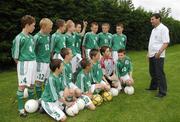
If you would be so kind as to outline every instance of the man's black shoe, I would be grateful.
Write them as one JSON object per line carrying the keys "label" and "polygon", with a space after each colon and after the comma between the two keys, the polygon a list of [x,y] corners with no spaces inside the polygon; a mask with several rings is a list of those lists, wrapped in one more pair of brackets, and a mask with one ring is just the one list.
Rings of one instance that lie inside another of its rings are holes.
{"label": "man's black shoe", "polygon": [[158,98],[162,98],[166,96],[167,95],[160,94],[158,94],[154,97]]}
{"label": "man's black shoe", "polygon": [[156,89],[148,88],[144,89],[148,91],[154,91],[158,89]]}

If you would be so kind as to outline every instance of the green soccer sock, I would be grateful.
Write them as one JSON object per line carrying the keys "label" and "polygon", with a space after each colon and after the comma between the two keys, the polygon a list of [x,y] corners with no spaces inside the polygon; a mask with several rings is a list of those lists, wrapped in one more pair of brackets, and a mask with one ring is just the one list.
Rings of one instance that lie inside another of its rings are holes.
{"label": "green soccer sock", "polygon": [[33,99],[34,97],[34,89],[30,88],[28,88],[28,99]]}
{"label": "green soccer sock", "polygon": [[24,109],[23,95],[25,95],[23,93],[25,92],[21,91],[18,90],[17,93],[18,107],[19,112],[20,110]]}
{"label": "green soccer sock", "polygon": [[36,90],[36,94],[38,99],[42,98],[41,97],[42,91],[42,87],[41,86],[36,84],[36,88],[35,86]]}

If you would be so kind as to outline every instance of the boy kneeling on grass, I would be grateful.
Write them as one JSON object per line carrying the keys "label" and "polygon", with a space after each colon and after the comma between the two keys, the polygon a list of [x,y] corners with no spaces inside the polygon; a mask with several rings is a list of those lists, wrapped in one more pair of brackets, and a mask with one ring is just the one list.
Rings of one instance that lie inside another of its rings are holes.
{"label": "boy kneeling on grass", "polygon": [[99,63],[100,57],[100,53],[98,49],[92,49],[90,52],[90,57],[92,61],[93,66],[92,67],[91,73],[93,80],[93,84],[101,84],[102,88],[98,90],[96,88],[96,92],[98,93],[103,90],[108,91],[110,90],[110,86],[109,84],[103,75],[103,72],[101,68],[100,61]]}
{"label": "boy kneeling on grass", "polygon": [[63,94],[65,90],[63,87],[63,83],[59,78],[59,74],[62,73],[63,69],[63,62],[59,59],[53,59],[50,63],[50,64],[51,73],[47,80],[46,84],[45,85],[45,89],[41,97],[41,104],[43,108],[46,112],[48,114],[53,118],[58,121],[64,121],[66,120],[66,116],[64,112],[63,113],[64,108],[63,104],[67,105],[65,106],[70,106],[74,103],[71,104],[67,102],[66,101]]}
{"label": "boy kneeling on grass", "polygon": [[122,86],[126,87],[124,86],[128,85],[126,86],[132,86],[134,83],[134,81],[132,77],[132,64],[131,59],[127,56],[126,55],[126,51],[124,49],[120,49],[119,51],[118,49],[118,58],[116,66],[116,70],[117,70],[116,72],[121,82]]}
{"label": "boy kneeling on grass", "polygon": [[111,87],[116,88],[119,90],[123,89],[121,87],[121,85],[120,81],[115,73],[115,64],[113,59],[111,55],[111,49],[107,46],[102,46],[100,50],[102,57],[100,61],[101,66],[103,73],[104,76],[106,80],[107,80]]}

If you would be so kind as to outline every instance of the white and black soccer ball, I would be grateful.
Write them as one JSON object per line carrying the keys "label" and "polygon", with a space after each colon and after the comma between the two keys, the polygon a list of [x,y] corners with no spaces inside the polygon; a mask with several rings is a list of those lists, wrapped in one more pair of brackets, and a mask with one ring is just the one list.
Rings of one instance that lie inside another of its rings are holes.
{"label": "white and black soccer ball", "polygon": [[78,98],[76,102],[79,110],[83,110],[85,106],[85,101],[83,99],[79,98]]}
{"label": "white and black soccer ball", "polygon": [[124,92],[129,95],[135,94],[134,93],[134,87],[132,86],[127,86],[124,88]]}
{"label": "white and black soccer ball", "polygon": [[24,107],[26,112],[31,113],[32,113],[36,112],[39,106],[39,104],[37,100],[31,99],[26,102]]}
{"label": "white and black soccer ball", "polygon": [[114,88],[111,88],[110,91],[113,97],[114,96],[118,96],[119,92],[118,89]]}
{"label": "white and black soccer ball", "polygon": [[76,116],[74,115],[78,114],[79,110],[77,104],[75,102],[72,106],[68,107],[66,106],[65,110],[67,114],[67,115],[72,116]]}

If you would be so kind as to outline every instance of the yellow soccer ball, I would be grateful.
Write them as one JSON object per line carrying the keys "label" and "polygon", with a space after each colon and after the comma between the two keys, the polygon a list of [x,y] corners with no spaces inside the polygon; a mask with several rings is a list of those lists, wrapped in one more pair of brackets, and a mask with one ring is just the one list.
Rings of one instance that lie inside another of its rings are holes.
{"label": "yellow soccer ball", "polygon": [[102,101],[103,103],[103,98],[98,94],[94,95],[93,94],[92,100],[93,104],[97,106],[101,105]]}
{"label": "yellow soccer ball", "polygon": [[111,92],[103,92],[102,96],[104,101],[111,101],[112,100],[112,96]]}

